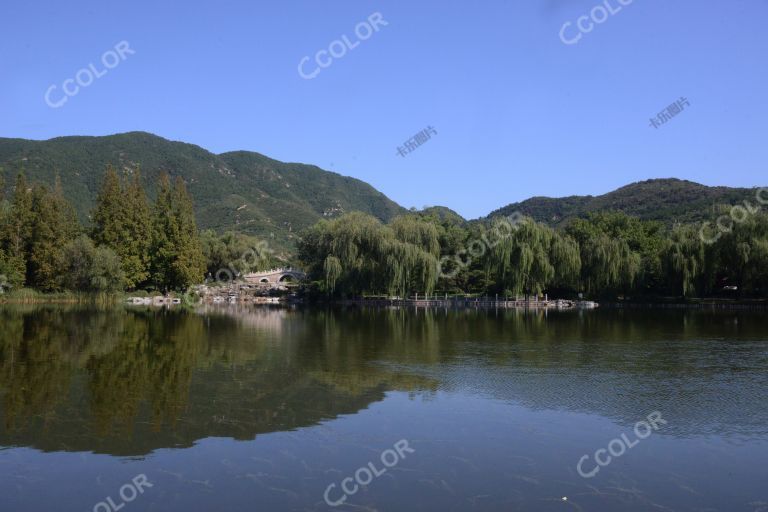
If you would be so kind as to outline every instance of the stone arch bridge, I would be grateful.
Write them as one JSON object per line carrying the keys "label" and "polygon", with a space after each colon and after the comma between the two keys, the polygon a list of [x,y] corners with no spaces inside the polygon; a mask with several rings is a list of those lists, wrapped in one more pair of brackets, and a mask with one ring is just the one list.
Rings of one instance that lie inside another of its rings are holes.
{"label": "stone arch bridge", "polygon": [[264,271],[246,274],[243,277],[247,283],[265,286],[277,286],[286,285],[306,279],[306,274],[300,270],[289,267],[287,268],[280,268]]}

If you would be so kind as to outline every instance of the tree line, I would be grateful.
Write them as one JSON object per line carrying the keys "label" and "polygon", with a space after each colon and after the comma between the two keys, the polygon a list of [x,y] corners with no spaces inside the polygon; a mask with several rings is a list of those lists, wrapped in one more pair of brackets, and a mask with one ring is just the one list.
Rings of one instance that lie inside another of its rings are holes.
{"label": "tree line", "polygon": [[470,222],[428,211],[407,214],[385,224],[368,215],[353,213],[331,220],[323,220],[305,232],[299,242],[298,256],[308,272],[315,292],[333,297],[371,295],[408,296],[415,294],[498,294],[502,297],[545,294],[565,298],[587,297],[598,298],[738,296],[765,297],[768,292],[768,215],[757,212],[731,227],[715,240],[705,236],[696,224],[677,224],[666,226],[660,222],[643,220],[615,211],[596,213],[574,219],[557,229],[524,217],[514,220],[499,218]]}
{"label": "tree line", "polygon": [[65,199],[58,176],[52,190],[42,183],[28,184],[23,173],[18,174],[10,199],[3,198],[0,214],[0,275],[4,275],[5,287],[16,288],[27,287],[46,292],[69,290],[81,292],[111,292],[140,289],[164,291],[181,289],[202,281],[206,267],[203,245],[196,226],[191,198],[182,179],[178,177],[172,182],[167,174],[160,175],[156,200],[151,204],[142,185],[141,172],[137,170],[122,179],[112,167],[108,167],[91,216],[92,226],[87,229],[79,224],[72,205]]}
{"label": "tree line", "polygon": [[[498,294],[502,296],[538,295],[543,293],[564,298],[583,296],[593,298],[740,296],[765,297],[768,292],[768,215],[756,210],[713,237],[694,224],[667,224],[643,220],[618,212],[602,212],[570,220],[564,227],[554,228],[527,218],[495,218],[468,222],[458,217],[428,210],[400,215],[386,224],[367,214],[353,212],[331,220],[323,220],[303,232],[297,246],[297,260],[309,276],[309,291],[331,298],[367,295],[408,296],[415,294]],[[280,265],[280,259],[260,240],[241,233],[198,232],[191,198],[182,177],[159,176],[155,201],[148,200],[139,169],[122,176],[108,166],[87,228],[80,225],[57,177],[52,189],[41,183],[29,184],[20,172],[9,198],[0,197],[0,289],[29,287],[42,291],[115,292],[123,290],[180,291],[208,279],[227,282],[242,273]]]}

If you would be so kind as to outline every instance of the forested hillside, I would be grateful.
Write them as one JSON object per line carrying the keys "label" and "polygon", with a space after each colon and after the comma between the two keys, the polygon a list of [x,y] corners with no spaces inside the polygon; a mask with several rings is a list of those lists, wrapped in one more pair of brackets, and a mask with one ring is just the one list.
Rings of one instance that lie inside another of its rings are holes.
{"label": "forested hillside", "polygon": [[296,233],[322,219],[353,211],[361,211],[386,221],[405,210],[366,183],[309,165],[283,163],[253,152],[240,151],[217,155],[195,145],[172,141],[144,132],[132,132],[102,137],[63,137],[42,141],[0,138],[0,166],[5,174],[6,192],[10,193],[16,175],[22,170],[30,183],[43,183],[52,188],[58,173],[65,197],[75,206],[80,222],[90,225],[88,216],[94,205],[107,165],[111,165],[124,177],[140,169],[149,197],[154,199],[159,176],[166,172],[172,179],[182,177],[194,199],[197,222],[202,229],[210,228],[222,232],[232,229],[269,240],[276,248],[291,250]]}
{"label": "forested hillside", "polygon": [[491,213],[489,217],[509,215],[514,212],[519,212],[536,220],[553,226],[564,225],[570,218],[583,217],[590,213],[610,210],[619,211],[644,220],[653,220],[671,224],[675,222],[694,222],[710,219],[716,205],[727,204],[734,204],[753,199],[755,194],[754,189],[745,188],[711,187],[688,181],[671,178],[672,179],[654,179],[627,185],[616,190],[599,196],[571,196],[559,198],[541,197],[534,197],[518,203],[512,203]]}

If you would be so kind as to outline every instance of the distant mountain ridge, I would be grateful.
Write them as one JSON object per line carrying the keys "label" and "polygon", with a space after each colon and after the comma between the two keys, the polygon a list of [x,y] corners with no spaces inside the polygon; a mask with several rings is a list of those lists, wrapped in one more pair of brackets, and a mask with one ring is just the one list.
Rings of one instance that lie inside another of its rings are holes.
{"label": "distant mountain ridge", "polygon": [[[408,211],[367,183],[310,165],[281,162],[255,152],[237,151],[215,154],[193,144],[173,141],[145,132],[129,132],[107,136],[69,136],[40,141],[0,137],[0,169],[4,171],[6,193],[10,192],[16,174],[23,169],[30,181],[53,185],[56,173],[60,175],[65,194],[75,206],[82,222],[87,223],[107,165],[112,164],[121,174],[130,174],[140,167],[148,192],[153,196],[157,177],[163,172],[184,178],[193,196],[199,227],[221,231],[233,229],[268,239],[278,249],[291,252],[298,232],[324,218],[331,218],[353,210],[369,213],[385,222]],[[690,222],[712,219],[712,206],[716,204],[737,204],[746,199],[754,202],[755,189],[745,188],[711,187],[688,181],[671,178],[637,182],[599,196],[535,197],[505,206],[490,213],[488,217],[510,214],[517,211],[553,226],[563,225],[568,219],[603,210],[617,210],[647,220]],[[421,212],[452,222],[466,222],[457,213],[443,206],[433,206]]]}
{"label": "distant mountain ridge", "polygon": [[534,197],[518,203],[513,203],[492,212],[488,217],[508,215],[516,211],[553,226],[563,225],[570,218],[583,217],[592,212],[611,210],[618,211],[646,220],[655,220],[669,224],[675,222],[695,222],[705,220],[712,220],[712,206],[722,204],[736,204],[748,199],[755,203],[756,188],[735,188],[719,186],[712,187],[689,181],[672,178],[667,179],[652,179],[627,185],[616,190],[599,196],[571,196],[559,198],[541,197]]}
{"label": "distant mountain ridge", "polygon": [[53,184],[57,172],[60,176],[65,194],[73,202],[82,221],[87,222],[107,165],[111,164],[122,174],[130,174],[140,167],[148,191],[153,197],[157,178],[163,172],[184,178],[193,196],[199,227],[220,230],[235,229],[271,240],[280,248],[289,249],[297,232],[315,223],[320,219],[355,210],[366,212],[384,221],[404,212],[403,208],[365,182],[309,165],[280,162],[255,152],[237,151],[217,155],[195,145],[168,140],[145,132],[131,132],[107,136],[70,136],[41,141],[0,138],[0,168],[4,168],[6,192],[12,187],[15,175],[22,169],[30,180]]}

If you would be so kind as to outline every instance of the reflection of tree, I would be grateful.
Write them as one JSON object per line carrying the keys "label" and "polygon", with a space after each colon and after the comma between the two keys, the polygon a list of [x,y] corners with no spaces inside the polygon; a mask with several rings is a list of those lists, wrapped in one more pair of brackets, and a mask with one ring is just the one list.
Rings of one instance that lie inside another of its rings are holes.
{"label": "reflection of tree", "polygon": [[[388,370],[375,365],[375,361],[385,359],[391,361],[390,356],[396,353],[408,359],[423,362],[435,361],[439,350],[439,334],[433,322],[413,321],[410,312],[403,310],[379,310],[374,314],[369,310],[329,310],[310,311],[303,318],[308,326],[300,343],[300,352],[310,352],[302,358],[308,362],[306,370],[316,380],[350,395],[361,395],[375,389],[396,389],[406,391],[419,391],[436,390],[437,384],[434,380],[405,372]],[[317,334],[321,334],[319,344]]]}
{"label": "reflection of tree", "polygon": [[[764,349],[765,330],[761,316],[741,313],[602,311],[569,313],[468,310],[345,309],[245,310],[236,314],[210,311],[202,315],[164,310],[90,310],[59,308],[0,309],[0,440],[0,444],[32,445],[42,449],[89,450],[128,455],[146,453],[159,447],[186,446],[209,435],[251,439],[257,434],[305,426],[363,409],[390,390],[432,394],[436,389],[479,392],[534,408],[566,408],[636,422],[637,410],[676,410],[675,428],[705,431],[718,424],[746,431],[768,423],[768,412],[758,384],[767,380],[753,369],[768,366]],[[741,378],[739,385],[711,386]],[[675,396],[686,396],[686,402],[676,402]],[[702,342],[713,350],[700,349]]]}
{"label": "reflection of tree", "polygon": [[148,355],[149,367],[149,385],[153,430],[160,430],[165,421],[171,426],[175,424],[187,405],[192,372],[199,358],[204,354],[205,348],[204,328],[201,317],[190,314],[180,316],[172,315],[168,321],[159,324],[153,323],[150,332],[150,346],[152,350]]}
{"label": "reflection of tree", "polygon": [[111,430],[129,429],[122,432],[128,434],[139,412],[142,401],[146,400],[150,405],[153,430],[160,430],[164,423],[173,426],[186,405],[192,372],[198,358],[203,351],[202,319],[194,315],[172,316],[165,322],[155,322],[148,316],[127,315],[121,323],[121,338],[115,348],[107,354],[91,357],[87,364],[89,379],[88,388],[91,395],[91,411],[98,435],[105,435]]}
{"label": "reflection of tree", "polygon": [[5,428],[10,431],[23,428],[31,419],[36,417],[42,420],[44,429],[52,418],[55,406],[66,398],[72,369],[62,357],[62,343],[66,343],[66,329],[62,326],[61,315],[55,311],[43,311],[35,318],[3,310],[0,314],[0,390],[5,418]]}
{"label": "reflection of tree", "polygon": [[138,413],[141,399],[144,394],[149,381],[149,366],[147,354],[149,341],[148,330],[148,319],[131,315],[122,319],[119,324],[122,335],[115,347],[107,353],[91,356],[86,364],[91,415],[96,433],[101,436],[107,435],[112,430],[128,435],[134,419]]}

